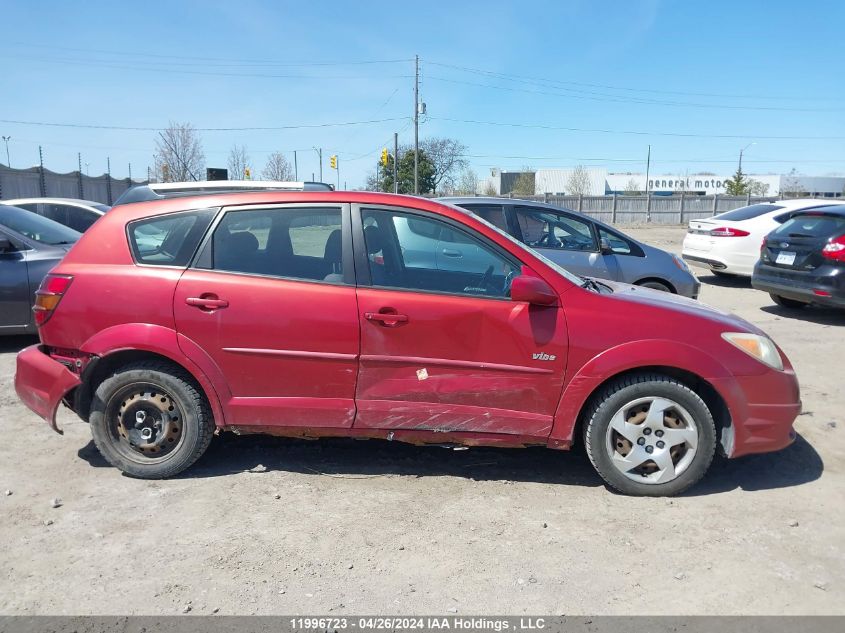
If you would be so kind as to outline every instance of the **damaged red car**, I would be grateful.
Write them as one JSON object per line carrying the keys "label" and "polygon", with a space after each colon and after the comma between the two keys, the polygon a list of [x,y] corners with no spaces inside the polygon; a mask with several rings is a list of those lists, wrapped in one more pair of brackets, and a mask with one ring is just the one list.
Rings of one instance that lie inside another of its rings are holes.
{"label": "damaged red car", "polygon": [[[173,476],[195,463],[218,431],[304,437],[348,436],[419,443],[567,449],[582,441],[598,474],[613,488],[636,495],[673,495],[696,483],[708,469],[717,450],[730,457],[783,449],[794,440],[793,422],[800,410],[799,386],[789,360],[764,332],[747,322],[688,299],[640,287],[574,276],[497,228],[497,218],[484,219],[448,204],[399,195],[324,191],[264,191],[182,196],[117,206],[92,226],[44,281],[37,293],[35,312],[41,342],[19,353],[15,383],[20,399],[58,431],[55,414],[61,402],[90,424],[95,443],[107,461],[130,476],[153,479]],[[600,252],[599,235],[567,236]]]}

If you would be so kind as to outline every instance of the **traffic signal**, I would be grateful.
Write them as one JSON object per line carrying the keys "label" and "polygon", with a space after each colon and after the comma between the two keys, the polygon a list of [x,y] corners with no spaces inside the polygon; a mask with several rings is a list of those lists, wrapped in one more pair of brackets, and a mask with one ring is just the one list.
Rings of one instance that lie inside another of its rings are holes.
{"label": "traffic signal", "polygon": [[383,148],[381,154],[381,161],[382,165],[386,167],[388,164],[388,160],[389,156],[387,148]]}
{"label": "traffic signal", "polygon": [[337,156],[333,154],[330,158],[330,167],[333,169],[337,169]]}

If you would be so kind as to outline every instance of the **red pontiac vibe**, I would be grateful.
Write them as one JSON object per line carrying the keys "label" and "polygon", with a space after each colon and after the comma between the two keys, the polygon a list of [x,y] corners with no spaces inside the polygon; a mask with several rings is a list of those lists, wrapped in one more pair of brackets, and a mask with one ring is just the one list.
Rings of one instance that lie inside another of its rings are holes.
{"label": "red pontiac vibe", "polygon": [[598,474],[612,487],[633,495],[673,495],[696,483],[708,469],[717,447],[729,458],[782,449],[795,439],[792,423],[801,409],[797,379],[787,357],[761,330],[739,318],[669,293],[574,276],[478,217],[444,203],[404,196],[356,192],[284,192],[274,191],[179,197],[117,206],[96,222],[40,285],[35,310],[41,341],[18,354],[15,384],[20,399],[59,432],[54,416],[61,401],[90,423],[95,443],[107,461],[132,477],[165,478],[185,470],[202,455],[216,431],[305,437],[352,436],[409,442],[567,449],[581,440]]}

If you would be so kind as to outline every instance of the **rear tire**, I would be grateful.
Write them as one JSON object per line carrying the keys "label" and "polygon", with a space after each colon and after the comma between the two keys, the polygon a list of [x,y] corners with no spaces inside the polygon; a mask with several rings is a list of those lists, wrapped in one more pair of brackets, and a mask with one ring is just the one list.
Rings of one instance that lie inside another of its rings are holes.
{"label": "rear tire", "polygon": [[173,476],[191,466],[205,451],[210,443],[215,427],[208,403],[191,376],[181,368],[164,362],[146,361],[129,364],[120,368],[98,386],[94,394],[89,420],[94,441],[99,451],[108,462],[129,476],[145,479],[160,479]]}
{"label": "rear tire", "polygon": [[712,415],[704,401],[688,387],[676,379],[660,374],[634,374],[612,381],[594,398],[586,416],[584,431],[584,444],[592,465],[608,485],[625,494],[639,496],[672,496],[680,493],[699,481],[711,464],[716,448],[716,430]]}
{"label": "rear tire", "polygon": [[770,294],[771,299],[778,305],[785,308],[798,310],[806,308],[809,304],[804,302],[786,298],[775,294]]}
{"label": "rear tire", "polygon": [[636,284],[641,287],[648,288],[660,291],[672,293],[673,291],[669,286],[659,281],[653,280],[649,280]]}

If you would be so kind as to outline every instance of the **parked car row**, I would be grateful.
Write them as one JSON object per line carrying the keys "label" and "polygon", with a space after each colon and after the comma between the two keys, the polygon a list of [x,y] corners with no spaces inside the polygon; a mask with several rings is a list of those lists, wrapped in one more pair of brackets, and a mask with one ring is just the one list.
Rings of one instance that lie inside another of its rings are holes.
{"label": "parked car row", "polygon": [[750,205],[705,219],[691,221],[683,245],[682,256],[693,264],[709,268],[714,274],[751,277],[752,287],[769,293],[773,301],[783,307],[801,309],[813,304],[841,308],[845,306],[845,201],[837,200],[801,199]]}
{"label": "parked car row", "polygon": [[788,359],[772,340],[752,324],[678,294],[697,295],[697,283],[681,261],[583,216],[543,205],[493,199],[433,200],[368,192],[286,191],[135,192],[145,204],[119,204],[94,223],[43,281],[36,294],[35,321],[42,341],[18,354],[15,386],[20,399],[57,431],[56,411],[62,401],[91,426],[95,443],[105,459],[131,477],[167,478],[191,466],[205,451],[215,431],[304,437],[348,436],[445,445],[543,446],[563,450],[582,442],[596,471],[611,486],[630,495],[673,495],[702,478],[717,450],[729,457],[782,449],[794,440],[793,422],[801,409],[797,379]]}

